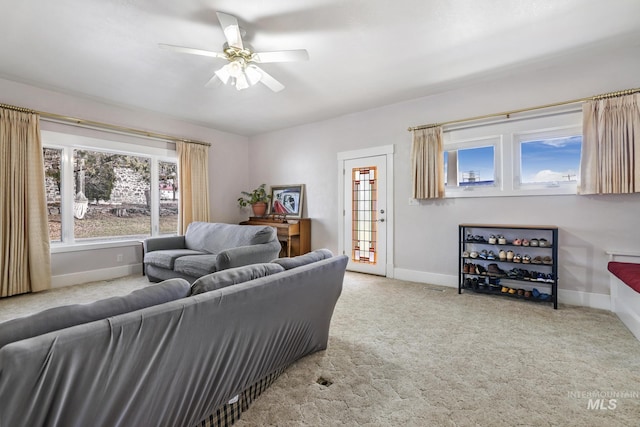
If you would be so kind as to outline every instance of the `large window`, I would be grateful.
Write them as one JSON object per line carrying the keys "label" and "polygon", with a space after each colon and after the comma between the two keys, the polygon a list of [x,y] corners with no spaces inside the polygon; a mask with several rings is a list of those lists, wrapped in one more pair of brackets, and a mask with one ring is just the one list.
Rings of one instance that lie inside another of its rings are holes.
{"label": "large window", "polygon": [[175,234],[177,230],[177,214],[179,195],[177,180],[177,165],[174,151],[127,143],[109,141],[43,131],[43,138],[50,240],[64,244],[93,241],[136,239],[159,234]]}
{"label": "large window", "polygon": [[477,126],[452,127],[444,130],[445,188],[447,197],[507,196],[524,195],[575,194],[579,172],[580,156],[582,140],[581,129],[581,115],[579,111],[570,110],[536,116],[509,119],[495,123],[478,124]]}

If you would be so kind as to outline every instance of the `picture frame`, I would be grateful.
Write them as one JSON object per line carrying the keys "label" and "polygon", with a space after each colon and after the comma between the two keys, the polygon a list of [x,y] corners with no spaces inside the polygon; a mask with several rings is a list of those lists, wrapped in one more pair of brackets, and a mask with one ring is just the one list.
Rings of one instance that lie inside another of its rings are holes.
{"label": "picture frame", "polygon": [[303,211],[304,191],[304,184],[298,184],[294,185],[277,185],[271,187],[271,199],[269,210],[269,215],[282,216],[288,218],[302,218]]}

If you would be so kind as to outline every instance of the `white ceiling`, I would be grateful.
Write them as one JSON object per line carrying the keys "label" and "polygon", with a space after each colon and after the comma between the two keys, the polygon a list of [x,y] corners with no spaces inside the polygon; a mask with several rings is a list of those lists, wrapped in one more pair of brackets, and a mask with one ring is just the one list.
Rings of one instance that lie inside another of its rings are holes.
{"label": "white ceiling", "polygon": [[[0,76],[7,79],[138,109],[151,111],[241,135],[252,135],[412,99],[540,67],[560,67],[570,61],[630,48],[640,55],[640,0],[210,0],[0,0]],[[310,58],[309,62],[262,64],[263,68],[287,87],[276,94],[261,84],[240,92],[229,86],[203,87],[216,70],[225,64],[224,60],[159,50],[158,42],[221,52],[224,38],[214,11],[222,11],[237,17],[246,34],[245,39],[257,51],[307,48]]]}

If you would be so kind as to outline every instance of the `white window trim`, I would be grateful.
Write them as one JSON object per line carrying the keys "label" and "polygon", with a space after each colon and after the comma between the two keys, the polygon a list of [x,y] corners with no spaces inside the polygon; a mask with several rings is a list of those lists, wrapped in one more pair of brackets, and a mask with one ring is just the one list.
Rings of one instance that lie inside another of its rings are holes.
{"label": "white window trim", "polygon": [[517,118],[500,120],[493,120],[488,123],[454,125],[444,128],[444,151],[486,145],[480,142],[492,138],[500,137],[500,143],[495,146],[495,152],[494,163],[496,179],[496,185],[489,187],[473,187],[473,191],[454,187],[445,189],[445,198],[490,197],[565,195],[577,194],[577,183],[570,183],[556,187],[537,184],[520,184],[519,180],[520,172],[520,144],[522,136],[541,135],[559,136],[582,135],[582,118],[581,109],[567,108],[549,111]]}
{"label": "white window trim", "polygon": [[[151,188],[159,188],[158,167],[158,161],[164,161],[177,163],[177,155],[176,151],[168,149],[115,141],[106,140],[92,137],[42,130],[41,133],[43,148],[62,149],[61,162],[61,196],[62,206],[73,206],[74,195],[72,190],[74,178],[72,164],[73,149],[81,149],[144,157],[150,158]],[[63,208],[61,212],[62,242],[51,242],[51,252],[56,253],[80,250],[126,246],[139,244],[139,240],[128,236],[106,238],[84,239],[80,241],[76,241],[73,235],[73,209]],[[151,191],[151,236],[159,236],[159,193]]]}
{"label": "white window trim", "polygon": [[[496,196],[500,194],[503,180],[502,173],[502,149],[503,143],[501,135],[490,135],[477,138],[453,141],[445,144],[445,151],[477,148],[490,146],[494,146],[494,184],[476,187],[446,186],[445,191],[445,197],[458,198],[488,196]],[[459,174],[461,171],[455,171]]]}
{"label": "white window trim", "polygon": [[[576,194],[578,181],[562,182],[555,185],[551,184],[537,183],[520,183],[522,162],[520,145],[523,142],[540,139],[548,139],[568,137],[582,134],[582,128],[578,126],[563,126],[551,128],[531,131],[518,132],[513,135],[514,147],[513,159],[514,175],[513,185],[515,190],[528,193],[542,191],[546,194]],[[578,178],[580,171],[576,171]]]}

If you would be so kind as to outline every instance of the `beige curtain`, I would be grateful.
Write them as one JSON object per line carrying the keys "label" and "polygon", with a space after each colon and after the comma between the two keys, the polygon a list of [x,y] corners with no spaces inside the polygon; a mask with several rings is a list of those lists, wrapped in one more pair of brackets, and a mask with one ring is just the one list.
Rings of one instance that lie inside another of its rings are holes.
{"label": "beige curtain", "polygon": [[188,225],[192,222],[197,221],[210,221],[209,189],[208,182],[208,146],[201,144],[182,142],[177,142],[178,164],[178,169],[179,173],[178,182],[180,195],[179,198],[179,209],[178,234],[184,234]]}
{"label": "beige curtain", "polygon": [[417,129],[413,131],[413,140],[411,157],[412,173],[412,197],[416,199],[422,199],[443,198],[445,193],[444,182],[443,130],[441,126],[422,129]]}
{"label": "beige curtain", "polygon": [[44,290],[51,287],[50,253],[46,204],[43,152],[40,136],[39,116],[33,113],[17,111],[6,108],[0,108],[0,292],[0,297]]}
{"label": "beige curtain", "polygon": [[591,101],[585,103],[583,107],[583,134],[579,194],[612,194],[640,192],[640,112],[639,108],[640,92],[630,95]]}

